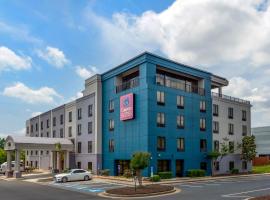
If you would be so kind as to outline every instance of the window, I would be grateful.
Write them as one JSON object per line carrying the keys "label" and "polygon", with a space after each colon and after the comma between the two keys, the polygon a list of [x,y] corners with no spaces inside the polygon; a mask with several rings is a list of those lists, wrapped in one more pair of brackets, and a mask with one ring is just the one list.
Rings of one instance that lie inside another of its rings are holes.
{"label": "window", "polygon": [[205,118],[201,118],[200,121],[200,129],[201,131],[205,131],[206,129],[206,119]]}
{"label": "window", "polygon": [[206,102],[204,101],[200,101],[200,112],[206,112]]}
{"label": "window", "polygon": [[53,138],[57,137],[56,136],[56,132],[57,131],[53,130]]}
{"label": "window", "polygon": [[40,126],[42,131],[43,129],[43,121],[41,121],[41,125]]}
{"label": "window", "polygon": [[220,163],[217,161],[214,162],[215,171],[219,171],[220,169]]}
{"label": "window", "polygon": [[69,126],[68,131],[68,136],[71,137],[72,137],[72,126]]}
{"label": "window", "polygon": [[49,132],[46,133],[47,137],[49,137]]}
{"label": "window", "polygon": [[53,126],[56,126],[56,117],[53,117]]}
{"label": "window", "polygon": [[110,113],[114,112],[114,102],[115,101],[111,100],[109,102],[109,111]]}
{"label": "window", "polygon": [[111,139],[109,141],[109,152],[114,152],[114,141],[115,140]]}
{"label": "window", "polygon": [[61,114],[60,117],[60,124],[62,125],[64,122],[63,118],[63,114]]}
{"label": "window", "polygon": [[27,126],[27,134],[29,134],[29,126]]}
{"label": "window", "polygon": [[229,169],[230,171],[234,169],[234,163],[235,162],[231,161],[229,163]]}
{"label": "window", "polygon": [[38,131],[38,123],[36,123],[35,126],[35,130]]}
{"label": "window", "polygon": [[63,128],[61,128],[60,131],[60,138],[63,138],[64,136],[63,132]]}
{"label": "window", "polygon": [[31,150],[30,154],[33,155],[33,151]]}
{"label": "window", "polygon": [[234,153],[234,143],[235,142],[231,141],[229,143],[229,151],[230,153]]}
{"label": "window", "polygon": [[92,141],[88,141],[88,153],[92,153]]}
{"label": "window", "polygon": [[88,170],[90,170],[91,172],[92,168],[92,162],[88,162]]}
{"label": "window", "polygon": [[157,92],[157,104],[160,105],[165,105],[165,101],[164,92],[158,91]]}
{"label": "window", "polygon": [[234,124],[229,123],[228,127],[229,125],[228,130],[229,128],[228,133],[229,135],[233,135],[234,133]]}
{"label": "window", "polygon": [[91,104],[92,105],[88,105],[88,117],[91,117],[93,114],[93,105]]}
{"label": "window", "polygon": [[47,119],[46,125],[47,123],[47,128],[49,128],[49,119]]}
{"label": "window", "polygon": [[72,122],[72,111],[70,111],[69,114],[69,122]]}
{"label": "window", "polygon": [[115,120],[111,119],[109,121],[109,131],[114,131],[114,121]]}
{"label": "window", "polygon": [[80,153],[81,153],[81,142],[78,142],[77,145],[77,152]]}
{"label": "window", "polygon": [[41,149],[40,154],[41,155],[43,155],[43,151]]}
{"label": "window", "polygon": [[201,162],[200,164],[200,168],[201,170],[205,170],[206,172],[207,168],[207,163],[205,162]]}
{"label": "window", "polygon": [[242,125],[242,136],[246,136],[247,134],[247,126],[246,125]]}
{"label": "window", "polygon": [[31,125],[31,133],[33,133],[33,125]]}
{"label": "window", "polygon": [[164,137],[158,136],[157,139],[157,150],[160,151],[165,151],[166,147],[166,138]]}
{"label": "window", "polygon": [[177,117],[177,128],[183,129],[184,127],[184,116],[182,115],[178,116]]}
{"label": "window", "polygon": [[247,161],[242,161],[242,170],[247,170]]}
{"label": "window", "polygon": [[81,135],[81,124],[78,124],[77,127],[77,135]]}
{"label": "window", "polygon": [[246,121],[247,119],[246,113],[247,115],[246,110],[242,110],[242,121]]}
{"label": "window", "polygon": [[213,121],[213,133],[219,133],[219,122],[215,121]]}
{"label": "window", "polygon": [[82,117],[82,109],[80,107],[77,111],[78,116],[78,120],[80,120]]}
{"label": "window", "polygon": [[46,154],[49,155],[49,151],[46,151]]}
{"label": "window", "polygon": [[213,105],[213,116],[218,116],[219,114],[219,109],[218,105],[214,104]]}
{"label": "window", "polygon": [[35,151],[35,154],[38,155],[38,151]]}
{"label": "window", "polygon": [[77,168],[80,169],[81,169],[81,162],[77,162]]}
{"label": "window", "polygon": [[185,149],[185,142],[184,138],[177,138],[177,151],[183,152]]}
{"label": "window", "polygon": [[206,152],[207,150],[207,143],[206,139],[201,139],[200,142],[200,152]]}
{"label": "window", "polygon": [[27,157],[29,153],[27,149],[26,153]]}
{"label": "window", "polygon": [[157,113],[157,126],[160,127],[165,127],[165,117],[164,113]]}
{"label": "window", "polygon": [[219,142],[220,141],[216,140],[214,142],[214,151],[219,152]]}
{"label": "window", "polygon": [[41,137],[43,137],[43,133],[41,133]]}
{"label": "window", "polygon": [[178,94],[177,99],[177,108],[182,109],[184,108],[184,96],[179,96]]}
{"label": "window", "polygon": [[88,122],[88,134],[91,134],[92,132],[92,122]]}
{"label": "window", "polygon": [[228,110],[228,117],[229,119],[233,119],[233,108],[229,107]]}

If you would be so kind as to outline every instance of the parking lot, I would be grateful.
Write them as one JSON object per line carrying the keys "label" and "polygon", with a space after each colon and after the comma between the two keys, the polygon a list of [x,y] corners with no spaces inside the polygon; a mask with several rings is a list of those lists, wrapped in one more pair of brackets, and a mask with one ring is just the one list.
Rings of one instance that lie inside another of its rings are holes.
{"label": "parking lot", "polygon": [[80,192],[87,193],[95,194],[103,192],[108,189],[118,188],[121,187],[126,186],[123,184],[114,183],[110,183],[103,181],[95,180],[92,180],[88,181],[79,181],[75,182],[59,183],[52,182],[48,183],[49,186],[56,187],[63,189]]}

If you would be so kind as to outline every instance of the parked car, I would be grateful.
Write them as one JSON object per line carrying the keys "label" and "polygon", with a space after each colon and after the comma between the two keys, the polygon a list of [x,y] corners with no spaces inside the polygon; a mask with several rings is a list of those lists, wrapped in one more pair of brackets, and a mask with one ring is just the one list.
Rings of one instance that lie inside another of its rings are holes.
{"label": "parked car", "polygon": [[[7,170],[7,162],[4,162],[4,163],[0,165],[0,174],[5,174],[5,173]],[[20,171],[23,172],[24,170],[24,164],[22,161],[20,164]],[[11,164],[11,170],[14,171],[15,167],[15,161],[12,161]]]}
{"label": "parked car", "polygon": [[66,173],[64,173],[58,174],[54,176],[54,180],[55,182],[59,182],[76,181],[83,180],[87,181],[92,179],[93,178],[91,172],[81,169],[74,169],[70,170]]}

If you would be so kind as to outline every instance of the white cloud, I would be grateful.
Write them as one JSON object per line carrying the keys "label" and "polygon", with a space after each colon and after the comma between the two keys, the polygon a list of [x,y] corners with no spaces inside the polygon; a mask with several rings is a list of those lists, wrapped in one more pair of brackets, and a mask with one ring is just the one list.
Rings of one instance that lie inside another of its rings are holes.
{"label": "white cloud", "polygon": [[41,112],[33,112],[32,114],[31,112],[31,117],[35,117],[43,113]]}
{"label": "white cloud", "polygon": [[96,74],[97,72],[98,74],[98,69],[95,67],[91,67],[87,68],[82,66],[76,66],[76,72],[81,78],[86,79]]}
{"label": "white cloud", "polygon": [[1,133],[0,134],[0,138],[5,138],[9,135],[13,135],[14,136],[15,135],[20,136],[24,136],[26,133],[26,128],[22,128],[22,129],[9,132],[5,133],[7,132]]}
{"label": "white cloud", "polygon": [[22,100],[28,103],[33,104],[43,103],[46,104],[54,103],[56,98],[60,98],[61,96],[52,88],[46,87],[42,87],[36,90],[28,87],[22,83],[20,82],[15,83],[15,84],[5,88],[3,92],[4,97],[5,96],[17,98]]}
{"label": "white cloud", "polygon": [[64,52],[57,48],[49,46],[47,46],[45,50],[38,50],[37,53],[38,56],[57,68],[61,68],[68,64],[69,62],[69,61],[66,57],[64,53]]}
{"label": "white cloud", "polygon": [[29,56],[23,56],[18,55],[10,49],[4,46],[0,46],[0,73],[1,71],[20,70],[26,70],[31,68],[32,60]]}
{"label": "white cloud", "polygon": [[81,92],[77,92],[76,95],[70,98],[70,101],[73,101],[79,98],[83,97],[83,93]]}

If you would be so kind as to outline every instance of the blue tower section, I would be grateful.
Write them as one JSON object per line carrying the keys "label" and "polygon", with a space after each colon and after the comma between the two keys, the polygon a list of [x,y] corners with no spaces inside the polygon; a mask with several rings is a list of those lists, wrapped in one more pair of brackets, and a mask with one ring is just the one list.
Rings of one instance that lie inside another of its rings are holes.
{"label": "blue tower section", "polygon": [[[212,110],[211,87],[211,73],[196,69],[146,52],[107,72],[102,75],[102,133],[103,169],[110,169],[111,175],[121,175],[129,166],[129,162],[133,153],[139,151],[146,151],[151,153],[151,158],[150,165],[144,172],[144,176],[150,176],[152,167],[154,173],[161,171],[172,171],[174,176],[185,176],[188,169],[193,169],[206,168],[208,175],[211,171],[211,162],[206,158],[207,152],[212,150]],[[120,97],[129,93],[134,93],[134,118],[129,120],[123,121],[120,120]],[[194,79],[198,87],[182,88],[166,82],[162,85],[157,83],[157,77],[159,73],[165,73],[174,80],[179,76],[185,77],[189,80]],[[164,127],[157,127],[157,113],[163,113],[165,117],[165,123]],[[157,91],[163,92],[165,101],[164,105],[157,105]],[[184,128],[178,129],[176,120],[178,115],[184,116]],[[177,151],[177,138],[184,138],[184,151]],[[184,96],[184,108],[180,109],[177,108],[177,96]],[[157,148],[158,141],[158,137],[165,138],[165,149],[161,150]],[[200,131],[200,119],[205,119],[205,131]],[[200,112],[200,102],[205,101],[206,112]],[[206,141],[206,150],[201,153],[201,139]],[[200,85],[204,90],[198,90]]]}

